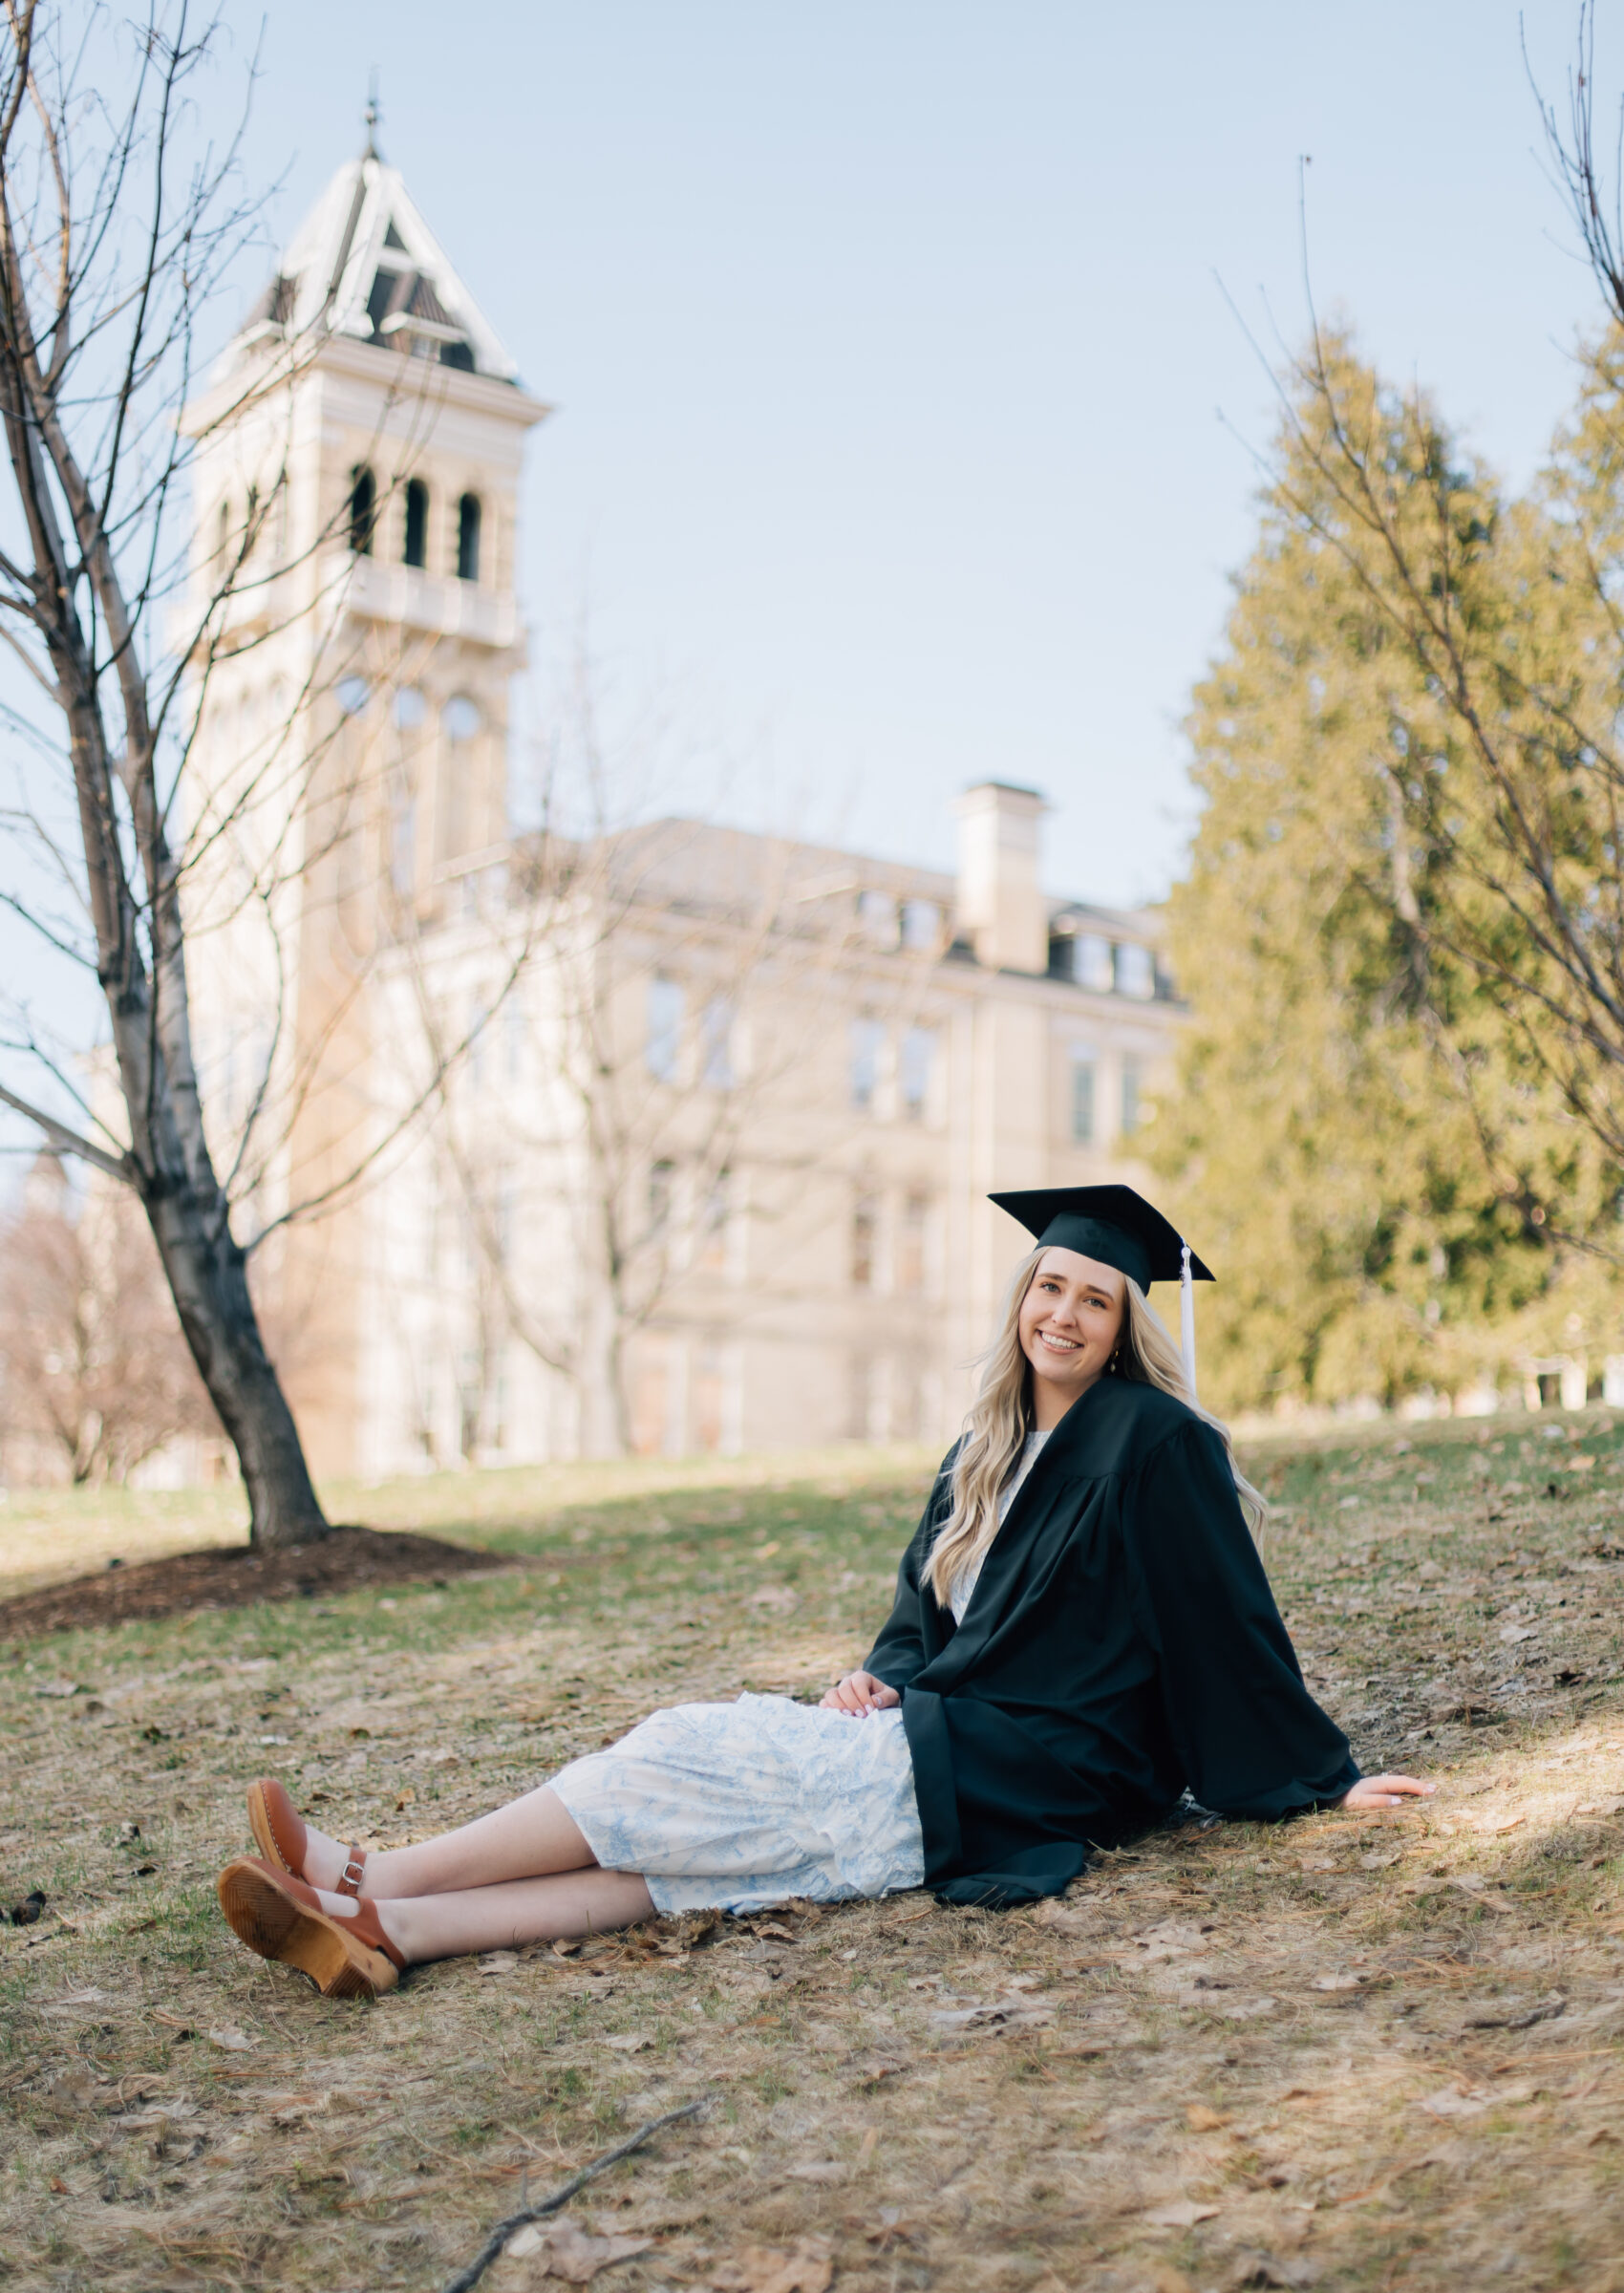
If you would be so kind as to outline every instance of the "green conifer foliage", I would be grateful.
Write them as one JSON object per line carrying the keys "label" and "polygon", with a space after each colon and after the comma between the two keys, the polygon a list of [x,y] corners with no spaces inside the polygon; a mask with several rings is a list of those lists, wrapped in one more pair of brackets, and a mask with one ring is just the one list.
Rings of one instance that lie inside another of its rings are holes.
{"label": "green conifer foliage", "polygon": [[1609,1012],[1624,781],[1594,762],[1624,700],[1624,354],[1615,343],[1592,363],[1585,400],[1533,499],[1508,503],[1421,398],[1387,392],[1343,338],[1324,338],[1291,379],[1251,558],[1240,573],[1221,653],[1196,693],[1188,727],[1204,807],[1186,878],[1170,902],[1171,957],[1193,1016],[1156,1146],[1185,1223],[1221,1276],[1202,1304],[1202,1397],[1223,1409],[1367,1395],[1390,1404],[1423,1385],[1453,1393],[1485,1375],[1507,1381],[1528,1354],[1624,1351],[1616,1205],[1624,1145],[1624,991]]}

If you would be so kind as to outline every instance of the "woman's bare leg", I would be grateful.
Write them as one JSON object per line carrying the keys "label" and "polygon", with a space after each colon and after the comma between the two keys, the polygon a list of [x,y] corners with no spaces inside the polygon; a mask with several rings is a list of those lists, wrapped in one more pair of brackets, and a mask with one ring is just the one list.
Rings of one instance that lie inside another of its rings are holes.
{"label": "woman's bare leg", "polygon": [[[596,1869],[596,1858],[556,1792],[545,1786],[457,1830],[406,1848],[369,1854],[360,1893],[377,1900],[449,1895],[552,1874]],[[347,1857],[346,1848],[309,1826],[304,1875],[309,1883],[329,1891],[337,1887]]]}
{"label": "woman's bare leg", "polygon": [[[654,1907],[647,1884],[640,1875],[601,1870],[596,1867],[457,1891],[376,1901],[374,1909],[392,1942],[412,1962],[609,1931],[653,1916]],[[333,1916],[353,1916],[358,1908],[353,1898],[322,1892],[323,1906]]]}

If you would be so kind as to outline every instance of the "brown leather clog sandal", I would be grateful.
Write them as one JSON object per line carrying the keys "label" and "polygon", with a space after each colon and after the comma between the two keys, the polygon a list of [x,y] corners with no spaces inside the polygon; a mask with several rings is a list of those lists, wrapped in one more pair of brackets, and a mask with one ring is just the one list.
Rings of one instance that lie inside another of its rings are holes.
{"label": "brown leather clog sandal", "polygon": [[[261,1777],[248,1788],[247,1806],[250,1829],[265,1861],[303,1880],[308,1842],[307,1828],[283,1785],[276,1778]],[[367,1852],[352,1843],[343,1875],[332,1891],[358,1898]]]}
{"label": "brown leather clog sandal", "polygon": [[217,1883],[222,1911],[236,1936],[260,1956],[294,1967],[309,1976],[325,1997],[372,1999],[395,1986],[406,1961],[385,1934],[373,1902],[361,1902],[354,1916],[333,1917],[323,1910],[315,1890],[264,1859],[239,1857],[224,1868]]}

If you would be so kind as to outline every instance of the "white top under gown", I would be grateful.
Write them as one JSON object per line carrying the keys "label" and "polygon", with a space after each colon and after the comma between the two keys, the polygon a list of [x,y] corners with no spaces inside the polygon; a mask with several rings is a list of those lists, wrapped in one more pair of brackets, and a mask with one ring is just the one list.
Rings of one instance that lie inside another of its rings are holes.
{"label": "white top under gown", "polygon": [[[884,1895],[922,1885],[925,1860],[909,1753],[900,1708],[856,1716],[746,1692],[732,1704],[692,1704],[657,1710],[615,1745],[571,1763],[549,1780],[603,1868],[642,1874],[661,1914],[706,1907],[747,1913],[797,1897],[824,1901]],[[1047,1436],[1033,1434],[999,1501],[1000,1523]],[[979,1570],[953,1586],[952,1611],[962,1620]]]}

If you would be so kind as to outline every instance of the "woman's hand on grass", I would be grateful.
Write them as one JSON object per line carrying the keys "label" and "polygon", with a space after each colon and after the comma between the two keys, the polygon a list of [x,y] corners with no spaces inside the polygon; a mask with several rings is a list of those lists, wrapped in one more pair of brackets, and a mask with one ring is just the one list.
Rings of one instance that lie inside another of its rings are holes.
{"label": "woman's hand on grass", "polygon": [[900,1704],[900,1693],[867,1672],[860,1670],[846,1676],[828,1689],[822,1699],[820,1708],[838,1710],[852,1716],[866,1717],[871,1711],[895,1707]]}
{"label": "woman's hand on grass", "polygon": [[1377,1809],[1389,1809],[1402,1805],[1407,1798],[1431,1796],[1437,1786],[1400,1774],[1381,1774],[1377,1776],[1363,1778],[1337,1803],[1342,1809],[1355,1811]]}

